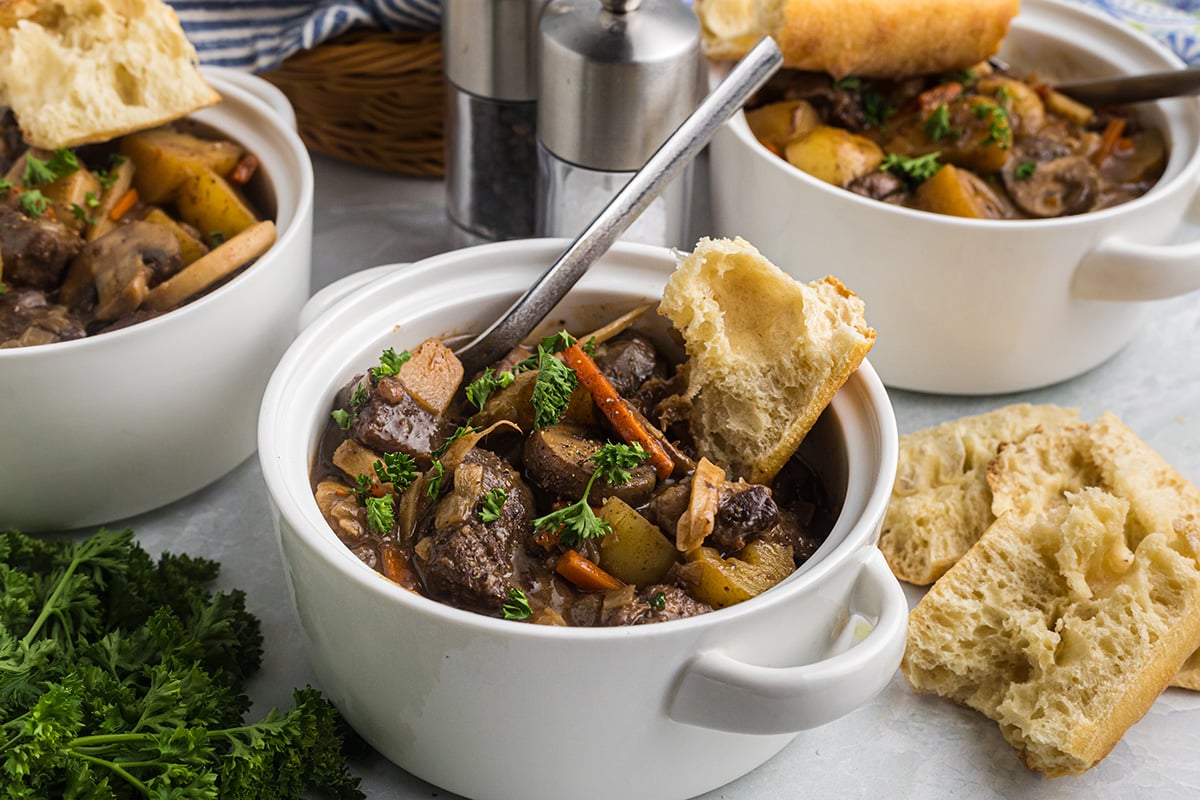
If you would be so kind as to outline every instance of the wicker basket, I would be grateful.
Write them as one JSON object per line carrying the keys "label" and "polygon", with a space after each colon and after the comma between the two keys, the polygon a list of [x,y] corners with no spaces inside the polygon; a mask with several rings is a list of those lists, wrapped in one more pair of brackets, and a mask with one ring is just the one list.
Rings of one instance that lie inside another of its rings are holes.
{"label": "wicker basket", "polygon": [[312,49],[300,51],[263,76],[283,91],[295,107],[301,139],[315,152],[375,169],[415,176],[440,177],[443,173],[444,84],[439,33],[413,34],[372,31],[353,31]]}

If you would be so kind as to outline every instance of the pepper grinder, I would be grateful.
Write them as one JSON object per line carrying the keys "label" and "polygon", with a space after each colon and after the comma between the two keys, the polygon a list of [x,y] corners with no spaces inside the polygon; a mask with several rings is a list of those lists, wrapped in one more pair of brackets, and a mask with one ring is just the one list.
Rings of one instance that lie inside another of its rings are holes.
{"label": "pepper grinder", "polygon": [[537,172],[535,135],[537,96],[536,45],[537,22],[545,0],[443,0],[443,63],[448,87],[446,117],[446,207],[458,245],[533,236],[535,226]]}
{"label": "pepper grinder", "polygon": [[[703,99],[703,57],[699,23],[693,11],[679,0],[549,0],[543,11],[538,32],[538,68],[537,159],[538,163],[537,230],[541,236],[575,236],[586,227]],[[690,166],[645,210],[624,235],[626,239],[667,246],[685,246],[690,212],[691,174]]]}

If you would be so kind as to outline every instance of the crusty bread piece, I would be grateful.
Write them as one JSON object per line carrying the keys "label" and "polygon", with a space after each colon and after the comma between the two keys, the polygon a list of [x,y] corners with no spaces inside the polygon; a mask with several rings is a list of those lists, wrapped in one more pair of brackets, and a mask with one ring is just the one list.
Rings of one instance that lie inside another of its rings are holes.
{"label": "crusty bread piece", "polygon": [[691,429],[700,452],[738,477],[765,484],[780,470],[837,391],[860,364],[875,340],[875,331],[866,324],[862,301],[832,276],[806,284],[795,280],[770,262],[745,240],[704,239],[681,262],[667,282],[659,309],[682,335],[691,362],[687,395],[691,402]]}
{"label": "crusty bread piece", "polygon": [[1050,429],[1078,421],[1078,410],[1049,405],[1016,404],[901,436],[897,475],[878,544],[894,573],[903,580],[922,586],[934,582],[974,543],[995,518],[991,509],[993,498],[987,482],[987,468],[1002,442],[1019,440],[1040,428]]}
{"label": "crusty bread piece", "polygon": [[774,36],[783,53],[785,66],[829,73],[838,78],[849,76],[902,77],[968,68],[995,54],[1019,8],[1019,0],[856,0],[851,6],[839,0],[695,0],[694,9],[701,23],[707,54],[714,59],[734,59],[743,56],[764,36]]}
{"label": "crusty bread piece", "polygon": [[1003,514],[970,550],[940,579],[910,614],[908,644],[901,670],[916,691],[934,692],[976,709],[998,722],[1003,734],[1030,767],[1050,777],[1078,774],[1093,766],[1113,748],[1127,728],[1143,716],[1187,656],[1200,645],[1200,566],[1196,558],[1196,541],[1168,532],[1152,532],[1136,541],[1125,521],[1131,502],[1093,487],[1067,496],[1067,502],[1037,515]]}
{"label": "crusty bread piece", "polygon": [[[1002,444],[997,456],[989,466],[987,479],[993,495],[992,512],[998,516],[1010,511],[1023,515],[1035,514],[1066,503],[1068,494],[1095,486],[1130,501],[1128,534],[1134,546],[1152,532],[1162,531],[1185,536],[1195,530],[1200,512],[1200,492],[1147,446],[1112,413],[1104,413],[1095,423],[1074,425],[1032,434],[1020,442]],[[1171,681],[1172,686],[1200,691],[1200,653],[1194,653]]]}
{"label": "crusty bread piece", "polygon": [[52,149],[102,141],[174,120],[221,99],[199,74],[195,50],[184,35],[174,11],[161,0],[0,0],[0,106],[11,106],[27,143],[36,147]]}

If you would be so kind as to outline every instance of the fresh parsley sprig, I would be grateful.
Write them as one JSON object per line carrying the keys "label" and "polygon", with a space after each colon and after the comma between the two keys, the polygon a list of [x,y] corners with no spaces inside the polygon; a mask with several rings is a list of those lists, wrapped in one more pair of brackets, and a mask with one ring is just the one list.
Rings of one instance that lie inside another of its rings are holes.
{"label": "fresh parsley sprig", "polygon": [[468,401],[481,411],[492,394],[512,384],[515,379],[514,373],[510,371],[494,372],[492,368],[487,368],[480,377],[468,385],[465,390],[465,395]]}
{"label": "fresh parsley sprig", "polygon": [[517,620],[529,619],[533,614],[527,597],[522,589],[518,587],[509,588],[506,601],[501,608],[504,619]]}
{"label": "fresh parsley sprig", "polygon": [[623,485],[629,483],[632,477],[630,471],[643,462],[649,455],[639,443],[629,444],[605,443],[589,458],[596,466],[601,476],[607,484],[614,486]]}
{"label": "fresh parsley sprig", "polygon": [[382,459],[376,460],[373,464],[374,470],[381,483],[391,483],[397,492],[401,492],[416,480],[417,475],[415,459],[405,453],[398,452],[383,455]]}
{"label": "fresh parsley sprig", "polygon": [[950,124],[949,108],[945,103],[941,103],[929,114],[924,123],[924,130],[930,139],[935,142],[948,138],[957,138],[961,132]]}
{"label": "fresh parsley sprig", "polygon": [[943,166],[938,160],[940,152],[936,151],[923,156],[912,158],[897,154],[890,154],[886,155],[880,165],[880,169],[895,175],[903,180],[910,190],[934,175]]}
{"label": "fresh parsley sprig", "polygon": [[503,507],[507,499],[507,493],[503,488],[497,487],[488,492],[483,496],[479,513],[480,520],[485,523],[496,521],[500,518]]}
{"label": "fresh parsley sprig", "polygon": [[395,524],[395,506],[394,495],[386,492],[382,497],[370,496],[365,498],[365,505],[367,512],[368,526],[377,533],[382,534],[390,533]]}
{"label": "fresh parsley sprig", "polygon": [[557,423],[562,417],[568,405],[572,394],[578,382],[576,374],[573,370],[540,344],[538,350],[538,372],[532,393],[531,400],[535,410],[534,428],[543,428]]}
{"label": "fresh parsley sprig", "polygon": [[387,348],[381,353],[379,365],[370,369],[371,376],[377,380],[382,377],[393,376],[399,373],[402,366],[410,360],[412,356],[411,352],[407,350],[397,353],[394,348]]}
{"label": "fresh parsley sprig", "polygon": [[557,532],[560,542],[569,547],[577,547],[586,539],[598,538],[611,531],[610,523],[596,516],[587,501],[592,486],[601,473],[601,469],[597,468],[589,479],[582,497],[574,503],[563,508],[533,520],[534,531]]}

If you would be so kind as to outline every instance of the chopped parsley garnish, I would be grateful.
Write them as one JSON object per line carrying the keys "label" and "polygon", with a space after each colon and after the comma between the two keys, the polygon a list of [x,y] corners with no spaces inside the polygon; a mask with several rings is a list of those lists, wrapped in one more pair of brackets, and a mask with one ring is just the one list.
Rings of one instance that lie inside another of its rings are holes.
{"label": "chopped parsley garnish", "polygon": [[494,374],[492,368],[487,368],[481,376],[466,387],[465,392],[467,400],[475,406],[478,410],[482,411],[487,401],[493,393],[512,384],[515,378],[512,371],[503,371]]}
{"label": "chopped parsley garnish", "polygon": [[474,427],[468,424],[463,426],[458,426],[454,432],[449,436],[435,449],[431,452],[431,456],[436,459],[441,457],[455,441],[463,437],[476,431]]}
{"label": "chopped parsley garnish", "polygon": [[644,450],[640,444],[624,444],[606,443],[597,450],[589,459],[597,465],[600,475],[608,485],[615,486],[627,484],[632,478],[630,470],[636,467],[648,457],[648,453]]}
{"label": "chopped parsley garnish", "polygon": [[35,189],[31,189],[21,193],[19,200],[22,209],[31,217],[36,218],[42,216],[50,206],[50,200],[40,191]]}
{"label": "chopped parsley garnish", "polygon": [[648,602],[651,607],[657,610],[664,610],[666,603],[666,597],[663,591],[657,592],[649,598]]}
{"label": "chopped parsley garnish", "polygon": [[103,190],[109,190],[114,185],[117,176],[110,172],[102,171],[93,172]]}
{"label": "chopped parsley garnish", "polygon": [[372,479],[368,475],[360,474],[355,477],[356,487],[354,491],[356,498],[360,505],[365,505],[366,500],[375,494],[375,485]]}
{"label": "chopped parsley garnish", "polygon": [[557,423],[565,411],[577,383],[577,379],[574,370],[558,359],[542,345],[539,345],[537,359],[538,370],[531,398],[535,411],[534,428],[543,428]]}
{"label": "chopped parsley garnish", "polygon": [[441,491],[441,484],[445,474],[445,469],[443,465],[440,461],[434,461],[432,469],[434,476],[429,478],[426,490],[427,496],[435,499]]}
{"label": "chopped parsley garnish", "polygon": [[1020,180],[1027,180],[1035,174],[1038,164],[1034,161],[1023,161],[1018,164],[1014,171],[1014,176]]}
{"label": "chopped parsley garnish", "polygon": [[576,339],[564,330],[550,336],[544,337],[539,344],[536,353],[518,363],[513,371],[517,373],[540,368],[540,355],[542,351],[552,354],[565,350],[576,343]]}
{"label": "chopped parsley garnish", "polygon": [[3,282],[0,282],[0,296],[8,292],[9,288],[7,284]]}
{"label": "chopped parsley garnish", "polygon": [[79,170],[80,165],[74,152],[67,148],[60,148],[53,151],[48,163],[50,169],[58,179],[71,174]]}
{"label": "chopped parsley garnish", "polygon": [[530,618],[533,613],[528,600],[523,590],[518,587],[514,587],[509,589],[506,602],[502,605],[502,611],[504,619],[517,620],[522,620]]}
{"label": "chopped parsley garnish", "polygon": [[336,409],[331,412],[331,416],[340,429],[344,431],[349,430],[353,421],[353,416],[349,413],[342,409]]}
{"label": "chopped parsley garnish", "polygon": [[369,397],[367,388],[362,384],[360,383],[356,388],[350,399],[351,406],[357,408],[366,403]]}
{"label": "chopped parsley garnish", "polygon": [[855,76],[848,76],[844,78],[833,81],[834,88],[848,90],[859,90],[862,86],[862,78]]}
{"label": "chopped parsley garnish", "polygon": [[1005,84],[1000,84],[995,90],[993,94],[1001,104],[1006,105],[1010,104],[1013,99],[1013,93],[1010,87]]}
{"label": "chopped parsley garnish", "polygon": [[911,158],[896,154],[890,154],[886,155],[880,165],[880,169],[901,178],[910,189],[915,187],[934,175],[942,166],[937,159],[940,153],[936,151],[929,154],[915,158]]}
{"label": "chopped parsley garnish", "polygon": [[481,521],[486,523],[495,521],[500,518],[502,509],[507,498],[507,494],[503,488],[496,487],[483,496],[482,503],[479,513],[479,517]]}
{"label": "chopped parsley garnish", "polygon": [[587,501],[592,485],[602,470],[597,468],[589,480],[582,497],[573,504],[533,520],[534,531],[557,531],[560,541],[570,547],[577,547],[583,540],[600,537],[608,533],[612,529],[608,522],[596,516]]}
{"label": "chopped parsley garnish", "polygon": [[96,221],[96,217],[89,215],[86,209],[74,202],[71,207],[72,213],[76,219],[90,225],[94,224]]}
{"label": "chopped parsley garnish", "polygon": [[0,176],[0,192],[6,192],[14,188],[13,184]]}
{"label": "chopped parsley garnish", "polygon": [[223,244],[228,239],[223,231],[212,231],[205,236],[210,248],[215,248]]}
{"label": "chopped parsley garnish", "polygon": [[391,483],[396,491],[402,491],[414,482],[417,476],[415,460],[407,454],[398,452],[384,454],[381,460],[376,460],[373,465],[374,471],[382,483]]}
{"label": "chopped parsley garnish", "polygon": [[371,368],[370,373],[377,380],[382,377],[393,376],[399,373],[401,368],[412,356],[411,352],[405,350],[398,353],[392,348],[388,348],[380,355],[380,366]]}
{"label": "chopped parsley garnish", "polygon": [[892,106],[887,104],[883,95],[872,91],[863,92],[863,108],[866,121],[874,127],[882,127],[891,116],[895,113],[896,109]]}
{"label": "chopped parsley garnish", "polygon": [[948,80],[964,84],[968,84],[978,79],[978,71],[972,67],[964,70],[953,72],[948,75]]}
{"label": "chopped parsley garnish", "polygon": [[64,148],[54,150],[48,160],[39,159],[30,153],[26,153],[26,163],[23,178],[24,186],[31,187],[46,184],[67,176],[79,170],[79,163],[73,151]]}
{"label": "chopped parsley garnish", "polygon": [[988,119],[989,127],[988,136],[983,140],[982,145],[996,144],[1003,149],[1007,149],[1011,145],[1012,133],[1007,114],[1001,106],[992,103],[984,102],[974,106],[973,112],[976,117],[982,119]]}
{"label": "chopped parsley garnish", "polygon": [[89,191],[85,193],[85,204],[90,208],[95,208],[99,206],[101,202],[95,193],[96,192]]}
{"label": "chopped parsley garnish", "polygon": [[369,527],[377,533],[386,534],[390,532],[395,524],[395,512],[393,496],[389,493],[381,497],[367,497],[365,503]]}
{"label": "chopped parsley garnish", "polygon": [[924,130],[931,140],[936,142],[946,138],[956,137],[961,133],[950,125],[949,107],[944,103],[940,103],[924,122]]}

